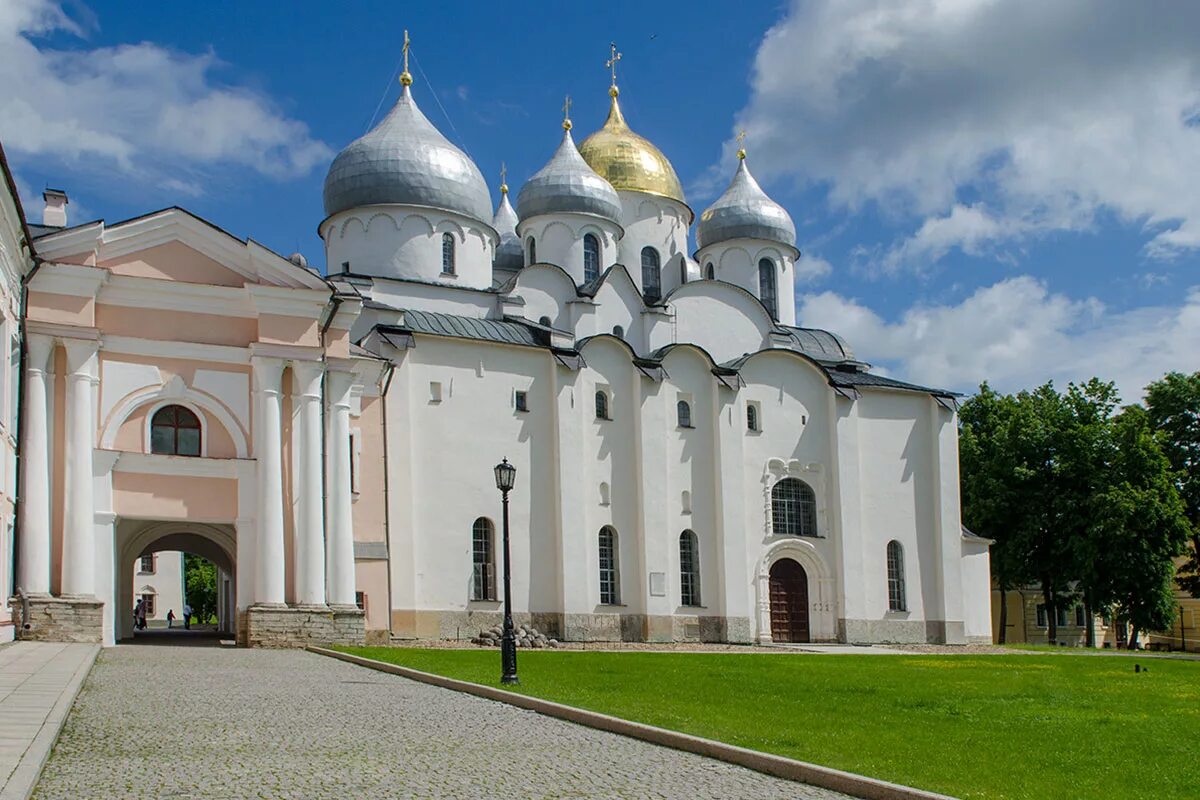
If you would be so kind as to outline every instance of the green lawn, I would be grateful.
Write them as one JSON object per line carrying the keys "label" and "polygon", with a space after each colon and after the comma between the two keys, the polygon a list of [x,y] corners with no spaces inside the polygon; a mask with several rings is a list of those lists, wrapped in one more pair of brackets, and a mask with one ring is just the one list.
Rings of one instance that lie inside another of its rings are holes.
{"label": "green lawn", "polygon": [[[520,651],[520,691],[562,703],[965,798],[1037,800],[1075,798],[1142,798],[1192,800],[1200,796],[1200,662],[1071,655],[928,656],[729,654],[626,652]],[[345,649],[356,654],[488,685],[500,685],[498,650],[447,650],[376,647]],[[1135,675],[1135,661],[1150,669]]]}

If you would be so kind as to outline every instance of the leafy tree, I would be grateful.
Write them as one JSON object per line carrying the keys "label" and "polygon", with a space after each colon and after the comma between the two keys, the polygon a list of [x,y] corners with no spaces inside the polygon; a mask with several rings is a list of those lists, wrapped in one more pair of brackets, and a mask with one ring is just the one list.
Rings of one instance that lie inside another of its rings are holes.
{"label": "leafy tree", "polygon": [[184,553],[184,561],[186,602],[192,607],[193,613],[199,622],[207,624],[215,614],[217,609],[217,569],[209,560],[190,553]]}
{"label": "leafy tree", "polygon": [[1088,589],[1101,604],[1115,606],[1118,614],[1128,619],[1133,629],[1129,642],[1130,649],[1136,647],[1139,630],[1164,630],[1171,626],[1175,613],[1173,583],[1175,558],[1183,552],[1193,531],[1174,483],[1174,473],[1155,436],[1148,413],[1138,405],[1127,408],[1112,421],[1114,456],[1107,478],[1108,486],[1092,500],[1094,525],[1088,573],[1093,580]]}
{"label": "leafy tree", "polygon": [[1175,473],[1175,482],[1183,502],[1190,527],[1187,559],[1181,567],[1176,582],[1194,597],[1200,597],[1200,371],[1189,375],[1173,372],[1147,387],[1146,402],[1151,423],[1158,432],[1161,446]]}

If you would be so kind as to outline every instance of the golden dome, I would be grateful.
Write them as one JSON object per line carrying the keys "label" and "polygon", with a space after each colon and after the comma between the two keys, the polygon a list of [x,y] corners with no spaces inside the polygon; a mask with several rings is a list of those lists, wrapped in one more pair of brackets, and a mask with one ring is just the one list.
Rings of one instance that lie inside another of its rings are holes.
{"label": "golden dome", "polygon": [[681,184],[671,164],[658,148],[629,128],[620,109],[617,98],[619,92],[615,84],[610,90],[612,101],[609,115],[603,127],[588,137],[579,147],[579,152],[591,168],[619,191],[636,191],[672,199],[686,205]]}

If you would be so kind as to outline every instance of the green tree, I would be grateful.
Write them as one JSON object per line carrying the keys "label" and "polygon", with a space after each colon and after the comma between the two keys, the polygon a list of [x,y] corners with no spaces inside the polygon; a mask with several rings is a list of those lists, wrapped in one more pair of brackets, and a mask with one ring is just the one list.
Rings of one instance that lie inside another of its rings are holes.
{"label": "green tree", "polygon": [[1123,410],[1112,422],[1114,457],[1107,476],[1107,486],[1092,499],[1094,524],[1089,573],[1094,580],[1089,589],[1100,603],[1114,606],[1118,615],[1129,619],[1133,629],[1129,642],[1130,649],[1136,647],[1139,631],[1169,629],[1175,616],[1173,582],[1176,558],[1183,552],[1193,531],[1177,489],[1170,463],[1159,444],[1146,409],[1134,405]]}
{"label": "green tree", "polygon": [[1176,580],[1180,587],[1195,597],[1200,597],[1200,371],[1189,375],[1172,372],[1147,387],[1146,402],[1150,420],[1159,435],[1160,444],[1174,471],[1176,486],[1182,499],[1190,527],[1187,559],[1181,567]]}
{"label": "green tree", "polygon": [[190,605],[197,620],[202,623],[208,623],[217,611],[217,568],[208,560],[190,553],[184,553],[184,561],[186,602]]}

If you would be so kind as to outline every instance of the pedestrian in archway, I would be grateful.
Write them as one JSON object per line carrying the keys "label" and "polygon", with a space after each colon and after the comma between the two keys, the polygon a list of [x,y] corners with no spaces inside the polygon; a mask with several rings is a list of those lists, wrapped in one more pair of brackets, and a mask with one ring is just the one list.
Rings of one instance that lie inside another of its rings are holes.
{"label": "pedestrian in archway", "polygon": [[144,631],[147,625],[146,620],[146,615],[147,611],[144,599],[138,603],[137,618],[137,627]]}
{"label": "pedestrian in archway", "polygon": [[135,630],[140,629],[140,622],[143,612],[144,600],[139,598],[136,603],[133,610],[133,623]]}
{"label": "pedestrian in archway", "polygon": [[173,622],[175,618],[173,611],[173,609],[169,609],[167,616],[168,626],[169,629],[173,627]]}
{"label": "pedestrian in archway", "polygon": [[192,609],[190,605],[185,603],[183,609],[183,613],[185,629],[190,629],[190,623],[192,615]]}

